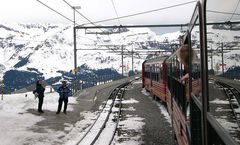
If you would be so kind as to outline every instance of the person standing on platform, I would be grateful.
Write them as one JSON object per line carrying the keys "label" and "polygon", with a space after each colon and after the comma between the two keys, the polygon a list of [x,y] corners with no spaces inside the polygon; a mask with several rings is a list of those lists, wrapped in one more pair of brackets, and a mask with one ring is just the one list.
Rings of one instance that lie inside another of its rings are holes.
{"label": "person standing on platform", "polygon": [[44,97],[44,93],[45,89],[42,85],[42,81],[40,80],[39,79],[36,83],[36,88],[33,92],[34,95],[39,99],[38,108],[38,112],[40,113],[44,113],[44,111],[42,109],[43,101]]}
{"label": "person standing on platform", "polygon": [[67,82],[66,81],[62,81],[62,85],[58,88],[57,92],[59,93],[58,108],[57,112],[55,113],[58,114],[61,112],[62,106],[63,101],[64,103],[64,114],[66,114],[67,106],[68,102],[68,98],[70,95],[70,90],[67,85]]}

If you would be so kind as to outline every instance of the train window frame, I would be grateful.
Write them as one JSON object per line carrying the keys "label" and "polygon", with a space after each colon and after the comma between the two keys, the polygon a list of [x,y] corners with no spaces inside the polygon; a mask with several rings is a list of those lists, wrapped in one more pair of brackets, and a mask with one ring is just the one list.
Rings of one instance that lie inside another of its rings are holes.
{"label": "train window frame", "polygon": [[148,78],[149,80],[150,76],[150,66],[151,65],[147,64],[145,66],[145,72],[146,76],[145,74],[146,78]]}
{"label": "train window frame", "polygon": [[[207,131],[208,126],[207,122],[208,102],[208,95],[207,97],[208,91],[208,85],[206,81],[207,78],[208,80],[208,74],[206,71],[205,73],[202,71],[207,69],[207,57],[205,56],[206,40],[206,35],[205,31],[206,29],[205,16],[204,14],[206,11],[205,7],[206,1],[202,0],[204,1],[198,1],[193,14],[189,25],[188,38],[187,42],[190,48],[192,48],[191,43],[191,34],[193,29],[196,25],[198,25],[199,32],[200,52],[200,60],[201,68],[200,72],[201,78],[200,77],[201,85],[200,83],[201,91],[201,102],[196,100],[198,100],[196,96],[192,94],[192,81],[189,81],[189,88],[190,104],[190,124],[191,134],[195,134],[195,135],[191,137],[192,142],[198,144],[207,144],[208,140],[208,135]],[[192,54],[191,50],[189,49],[189,78],[192,78],[192,62],[191,58]],[[202,118],[197,122],[192,122],[191,120],[195,120],[193,119],[197,117],[198,117]],[[197,138],[201,137],[200,143]],[[191,108],[195,108],[194,111],[196,113],[193,113],[193,109]],[[202,127],[196,127],[200,125]],[[195,109],[199,110],[197,112]],[[197,24],[197,20],[198,20],[198,24]],[[195,124],[194,126],[191,124]],[[198,131],[196,130],[200,130],[200,132]]]}
{"label": "train window frame", "polygon": [[160,67],[159,63],[155,64],[157,65],[156,68],[156,74],[157,82],[161,81],[160,80]]}

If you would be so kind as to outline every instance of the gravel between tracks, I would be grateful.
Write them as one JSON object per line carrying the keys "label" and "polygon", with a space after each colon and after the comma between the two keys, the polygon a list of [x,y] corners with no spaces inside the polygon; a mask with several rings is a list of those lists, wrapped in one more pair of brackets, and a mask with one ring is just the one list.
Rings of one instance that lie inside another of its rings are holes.
{"label": "gravel between tracks", "polygon": [[[139,135],[142,137],[138,139],[140,144],[149,145],[172,145],[176,144],[174,139],[173,138],[172,130],[171,125],[169,122],[161,112],[160,108],[161,104],[155,101],[154,102],[150,96],[147,96],[142,93],[141,83],[140,82],[136,82],[129,86],[126,91],[124,97],[125,100],[135,100],[139,102],[137,103],[129,103],[123,104],[122,118],[121,121],[123,121],[129,117],[127,116],[133,116],[143,118],[143,121],[145,124],[141,130],[137,131],[137,132],[132,130],[126,129],[121,129],[121,125],[120,127],[117,134],[120,136],[118,140],[120,143],[125,141],[123,140],[129,140],[126,138],[121,138],[121,134],[128,134],[129,139],[133,138]],[[131,109],[126,109],[128,108],[133,108]]]}

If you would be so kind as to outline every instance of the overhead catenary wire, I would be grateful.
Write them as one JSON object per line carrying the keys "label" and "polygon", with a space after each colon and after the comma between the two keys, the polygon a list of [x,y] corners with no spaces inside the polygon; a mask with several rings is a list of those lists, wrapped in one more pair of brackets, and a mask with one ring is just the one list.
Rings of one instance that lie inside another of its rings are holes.
{"label": "overhead catenary wire", "polygon": [[[89,19],[77,10],[74,8],[75,7],[70,4],[65,0],[62,1],[66,4],[76,12],[84,18],[89,22],[95,26],[95,24]],[[80,24],[75,23],[78,25]]]}
{"label": "overhead catenary wire", "polygon": [[[75,9],[73,10],[79,14],[84,18],[91,24],[95,26],[96,26],[93,22],[81,13],[77,10],[74,8],[75,7],[70,4],[65,0],[62,1],[70,7],[70,8]],[[79,25],[78,23],[77,25]],[[101,29],[100,28],[100,30],[101,30]]]}
{"label": "overhead catenary wire", "polygon": [[111,0],[115,13],[118,19],[117,19],[120,26],[121,24],[119,18],[119,16],[116,9],[115,5],[113,0]]}
{"label": "overhead catenary wire", "polygon": [[235,13],[227,12],[220,11],[210,10],[205,10],[208,12],[221,14],[232,15],[240,15],[239,13]]}
{"label": "overhead catenary wire", "polygon": [[69,4],[66,0],[63,0],[63,2],[65,2],[68,6],[72,8],[80,15],[89,22],[94,25],[95,25],[92,21],[85,16],[77,10],[76,9],[75,10],[73,6]]}
{"label": "overhead catenary wire", "polygon": [[236,11],[239,5],[240,0],[238,0],[238,2],[234,11],[232,15],[231,16],[231,17],[229,21],[231,21],[234,15],[233,15]]}
{"label": "overhead catenary wire", "polygon": [[74,21],[62,14],[56,10],[47,5],[39,0],[35,0],[46,7],[51,10],[55,12],[56,13],[69,21],[74,22]]}
{"label": "overhead catenary wire", "polygon": [[[75,11],[79,14],[89,22],[89,24],[91,24],[95,26],[97,25],[89,19],[84,15],[77,10],[75,8],[74,11]],[[65,2],[69,7],[73,8],[74,7],[65,0],[62,1]],[[100,31],[104,32],[100,27],[99,30],[102,30]],[[108,36],[111,41],[112,43],[112,41],[109,35]]]}
{"label": "overhead catenary wire", "polygon": [[[119,25],[121,25],[118,13],[117,12],[115,5],[113,1],[114,0],[111,0],[115,13],[116,14]],[[121,31],[119,27],[119,29],[119,35],[120,37],[120,33]],[[109,38],[111,37],[109,36],[108,34]],[[114,50],[113,50],[114,52],[116,51]]]}
{"label": "overhead catenary wire", "polygon": [[[165,7],[160,8],[147,11],[145,11],[137,13],[127,15],[113,18],[103,20],[92,22],[96,24],[97,23],[105,22],[114,20],[119,19],[121,19],[131,17],[145,14],[159,11],[172,8],[185,5],[190,4],[198,1],[195,0],[194,1],[190,1],[188,2],[178,4]],[[81,24],[83,25],[87,25],[91,23],[84,23],[86,24]]]}

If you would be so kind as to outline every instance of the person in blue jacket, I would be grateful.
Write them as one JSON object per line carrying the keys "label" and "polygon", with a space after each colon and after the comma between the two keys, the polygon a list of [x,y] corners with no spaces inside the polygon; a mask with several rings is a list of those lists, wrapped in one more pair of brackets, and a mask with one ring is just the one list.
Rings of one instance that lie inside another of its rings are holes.
{"label": "person in blue jacket", "polygon": [[63,101],[64,103],[64,111],[63,111],[66,115],[67,106],[68,102],[68,98],[70,95],[70,90],[67,85],[67,82],[66,81],[62,81],[62,85],[58,88],[57,92],[59,93],[59,98],[58,102],[59,102],[58,106],[58,110],[57,110],[56,114],[59,114],[61,112],[62,106]]}
{"label": "person in blue jacket", "polygon": [[39,79],[36,83],[36,88],[33,92],[34,95],[39,99],[38,108],[38,112],[40,113],[44,113],[44,111],[42,109],[43,101],[44,97],[44,93],[45,89],[42,85],[42,81],[40,80]]}

